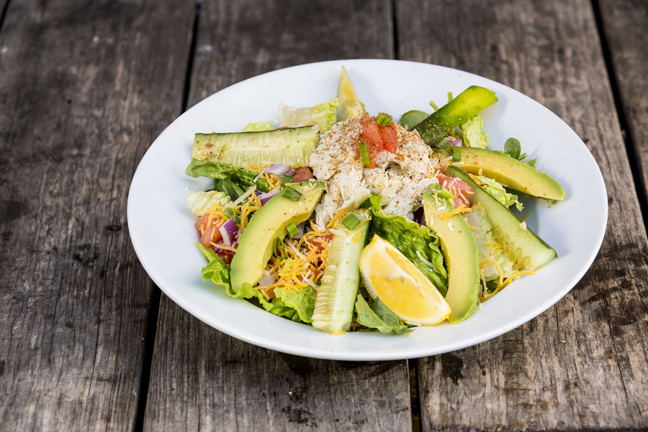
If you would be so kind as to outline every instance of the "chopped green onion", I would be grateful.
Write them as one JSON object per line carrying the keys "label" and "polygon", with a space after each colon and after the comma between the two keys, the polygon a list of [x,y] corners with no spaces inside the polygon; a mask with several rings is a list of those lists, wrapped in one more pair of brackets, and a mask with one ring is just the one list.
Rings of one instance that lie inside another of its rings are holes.
{"label": "chopped green onion", "polygon": [[284,197],[292,201],[299,201],[302,195],[302,194],[293,188],[289,186],[283,189],[281,193],[283,197]]}
{"label": "chopped green onion", "polygon": [[347,228],[347,229],[352,230],[359,224],[360,224],[361,220],[359,217],[354,214],[350,214],[342,221],[342,225]]}
{"label": "chopped green onion", "polygon": [[453,147],[452,150],[452,161],[455,162],[460,162],[462,159],[462,148],[460,147]]}
{"label": "chopped green onion", "polygon": [[435,102],[431,100],[429,103],[432,108],[436,111],[440,110],[439,109],[439,108],[435,103]]}
{"label": "chopped green onion", "polygon": [[370,165],[370,159],[367,147],[367,144],[364,142],[360,142],[359,145],[361,160],[363,165],[366,166]]}
{"label": "chopped green onion", "polygon": [[448,92],[448,102],[452,102],[453,98],[453,96],[452,92]]}
{"label": "chopped green onion", "polygon": [[226,207],[223,211],[222,213],[229,218],[234,218],[236,223],[239,224],[240,222],[240,218],[238,214],[230,207]]}
{"label": "chopped green onion", "polygon": [[277,236],[274,240],[273,247],[273,253],[279,258],[284,258],[286,255],[285,245],[282,238],[278,237]]}
{"label": "chopped green onion", "polygon": [[299,235],[299,231],[297,229],[295,224],[294,223],[290,223],[287,227],[288,234],[293,238]]}
{"label": "chopped green onion", "polygon": [[436,145],[437,148],[448,148],[452,147],[452,145],[446,138],[442,138]]}
{"label": "chopped green onion", "polygon": [[282,175],[280,185],[283,186],[288,183],[292,183],[294,179],[294,177],[286,175]]}
{"label": "chopped green onion", "polygon": [[431,192],[435,194],[440,198],[448,199],[450,200],[454,200],[455,196],[455,195],[450,192],[450,191],[439,184],[434,184],[436,185],[429,185],[431,186],[429,190]]}
{"label": "chopped green onion", "polygon": [[391,115],[383,113],[379,113],[379,114],[376,120],[376,123],[382,126],[389,126],[391,123],[393,119]]}

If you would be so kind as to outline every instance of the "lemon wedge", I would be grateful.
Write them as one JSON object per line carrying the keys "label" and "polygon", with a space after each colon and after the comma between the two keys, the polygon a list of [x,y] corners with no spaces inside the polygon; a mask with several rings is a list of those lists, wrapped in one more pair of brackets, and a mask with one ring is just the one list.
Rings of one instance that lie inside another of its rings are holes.
{"label": "lemon wedge", "polygon": [[359,265],[363,281],[370,295],[374,298],[379,297],[384,304],[397,315],[400,320],[412,325],[434,325],[446,319],[451,313],[450,307],[443,297],[434,286],[417,267],[390,243],[375,235],[370,243],[366,246],[361,255]]}
{"label": "lemon wedge", "polygon": [[338,92],[338,97],[339,105],[337,109],[337,120],[340,121],[346,120],[357,116],[361,113],[365,111],[357,95],[352,82],[345,68],[342,66],[339,83]]}

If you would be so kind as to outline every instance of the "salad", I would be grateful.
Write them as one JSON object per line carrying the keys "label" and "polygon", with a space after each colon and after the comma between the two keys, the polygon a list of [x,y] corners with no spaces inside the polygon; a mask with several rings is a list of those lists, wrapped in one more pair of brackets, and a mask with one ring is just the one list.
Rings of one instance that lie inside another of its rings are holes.
{"label": "salad", "polygon": [[213,188],[192,193],[185,199],[195,218],[199,249],[207,260],[201,277],[222,287],[230,297],[250,301],[268,312],[334,334],[350,331],[376,331],[401,335],[411,332],[413,326],[463,322],[475,313],[480,302],[487,301],[519,277],[529,275],[557,256],[555,251],[526,226],[525,215],[518,219],[509,209],[525,212],[518,192],[553,201],[564,199],[564,191],[555,180],[535,169],[535,159],[529,160],[516,139],[506,140],[503,153],[489,150],[480,113],[498,101],[494,92],[474,85],[439,107],[431,103],[433,112],[409,111],[396,120],[388,113],[367,113],[343,67],[337,97],[314,107],[296,108],[278,105],[278,128],[273,120],[251,123],[240,132],[196,134],[186,175],[214,179]]}

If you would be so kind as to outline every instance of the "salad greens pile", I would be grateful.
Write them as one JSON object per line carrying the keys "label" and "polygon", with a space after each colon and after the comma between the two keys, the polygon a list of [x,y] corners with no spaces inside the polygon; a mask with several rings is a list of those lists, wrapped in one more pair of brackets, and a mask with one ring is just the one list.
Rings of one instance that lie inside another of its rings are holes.
{"label": "salad greens pile", "polygon": [[[358,208],[342,208],[323,231],[312,222],[315,209],[326,192],[324,183],[317,181],[304,161],[315,151],[317,139],[347,117],[363,116],[363,133],[357,143],[358,159],[365,167],[369,167],[369,149],[381,143],[364,142],[366,123],[372,123],[377,139],[387,143],[388,136],[396,137],[397,127],[388,114],[369,118],[357,96],[347,73],[343,69],[338,97],[312,107],[294,108],[280,103],[278,109],[279,129],[273,121],[251,122],[240,132],[196,135],[201,147],[186,169],[186,176],[213,178],[213,188],[192,193],[185,199],[195,218],[200,240],[196,245],[208,263],[202,268],[202,279],[220,286],[232,298],[246,300],[275,315],[333,333],[370,330],[399,335],[410,333],[412,324],[437,324],[409,316],[410,309],[393,298],[405,298],[418,288],[420,295],[407,301],[428,301],[428,310],[438,303],[452,311],[450,322],[460,322],[474,313],[478,299],[485,301],[516,278],[534,271],[557,255],[508,209],[524,210],[516,192],[520,192],[550,200],[562,200],[564,193],[556,181],[535,169],[536,159],[528,160],[516,138],[507,139],[503,152],[486,150],[489,143],[480,112],[498,101],[492,91],[473,85],[439,109],[433,102],[433,114],[417,110],[405,112],[399,122],[405,130],[415,131],[431,149],[431,158],[437,161],[436,181],[418,201],[422,205],[412,219],[386,211],[380,195],[371,195]],[[410,274],[394,275],[377,282],[361,268],[366,261],[365,244],[377,237],[387,242],[419,271],[429,288],[417,286]],[[379,296],[378,282],[387,287],[410,283],[400,296]],[[280,154],[282,162],[261,160],[259,154]],[[226,162],[221,152],[208,149],[226,147],[230,153]],[[430,299],[430,290],[440,294],[436,304]]]}

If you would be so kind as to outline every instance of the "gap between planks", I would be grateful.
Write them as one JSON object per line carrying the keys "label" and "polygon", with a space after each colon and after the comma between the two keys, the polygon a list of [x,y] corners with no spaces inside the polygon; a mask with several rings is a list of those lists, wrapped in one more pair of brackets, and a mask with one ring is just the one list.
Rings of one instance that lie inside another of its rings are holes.
{"label": "gap between planks", "polygon": [[606,35],[600,7],[599,0],[591,0],[596,25],[600,40],[601,48],[617,114],[628,159],[634,184],[635,192],[637,196],[645,229],[648,231],[648,202],[647,185],[644,184],[637,145],[632,138],[629,133],[628,121],[622,101],[622,97],[619,88],[618,80]]}
{"label": "gap between planks", "polygon": [[8,10],[9,4],[11,0],[5,0],[5,3],[1,13],[0,14],[0,31],[2,30],[6,15]]}
{"label": "gap between planks", "polygon": [[[155,286],[152,294],[149,317],[147,327],[142,370],[134,422],[133,432],[140,432],[144,430],[144,424],[145,420],[154,350],[158,324],[159,312],[161,301],[161,291],[159,287]],[[195,16],[192,31],[192,35],[189,55],[186,70],[185,80],[183,90],[183,95],[181,113],[184,113],[187,109],[196,44],[202,0],[196,0],[195,9]]]}

